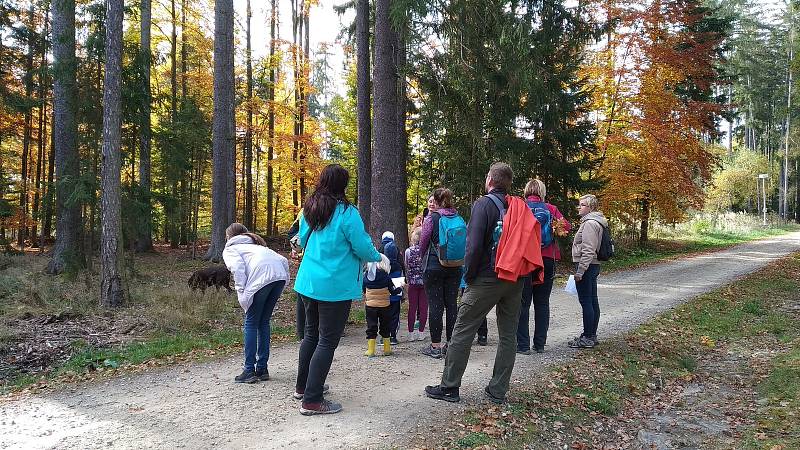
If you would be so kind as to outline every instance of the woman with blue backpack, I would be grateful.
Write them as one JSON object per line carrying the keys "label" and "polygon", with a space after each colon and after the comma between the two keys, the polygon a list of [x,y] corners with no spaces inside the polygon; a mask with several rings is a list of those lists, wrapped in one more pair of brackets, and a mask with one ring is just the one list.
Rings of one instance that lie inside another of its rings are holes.
{"label": "woman with blue backpack", "polygon": [[[423,281],[429,305],[429,328],[432,342],[420,352],[435,359],[441,359],[446,353],[446,343],[442,342],[443,327],[448,342],[451,338],[457,315],[457,299],[466,248],[466,224],[453,207],[453,194],[448,188],[437,188],[433,193],[429,202],[430,214],[423,220],[419,247],[423,257]],[[446,312],[446,328],[444,327],[443,318]]]}
{"label": "woman with blue backpack", "polygon": [[544,283],[533,285],[533,277],[528,277],[523,285],[522,298],[522,304],[517,332],[517,353],[529,355],[531,351],[531,339],[529,331],[530,315],[530,306],[534,307],[534,322],[533,347],[538,354],[543,352],[546,341],[550,318],[549,301],[552,289],[556,263],[561,257],[556,235],[566,235],[571,227],[556,206],[545,201],[546,189],[544,182],[538,179],[532,179],[526,184],[524,192],[527,204],[541,226],[541,249],[544,268]]}

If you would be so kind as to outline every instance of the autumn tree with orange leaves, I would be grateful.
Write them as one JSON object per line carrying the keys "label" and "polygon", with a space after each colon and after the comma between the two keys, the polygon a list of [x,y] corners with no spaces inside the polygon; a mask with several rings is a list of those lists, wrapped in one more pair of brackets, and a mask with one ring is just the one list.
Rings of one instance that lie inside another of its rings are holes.
{"label": "autumn tree with orange leaves", "polygon": [[702,208],[705,187],[711,176],[715,160],[708,144],[716,132],[716,120],[722,106],[712,100],[712,85],[717,79],[716,65],[721,59],[721,46],[728,24],[695,0],[649,1],[611,1],[595,3],[596,13],[618,22],[615,30],[608,33],[602,49],[596,53],[586,72],[594,84],[594,105],[598,131],[598,146],[604,154],[600,174],[606,181],[602,194],[606,211],[631,227],[639,224],[639,241],[647,241],[650,221],[655,220],[672,224],[685,218],[687,208]]}

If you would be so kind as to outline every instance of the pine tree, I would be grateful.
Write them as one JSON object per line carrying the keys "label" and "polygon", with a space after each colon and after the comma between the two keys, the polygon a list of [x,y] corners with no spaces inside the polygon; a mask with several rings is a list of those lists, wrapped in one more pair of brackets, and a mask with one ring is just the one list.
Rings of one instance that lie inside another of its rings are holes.
{"label": "pine tree", "polygon": [[80,169],[77,146],[77,89],[76,82],[77,62],[75,54],[76,43],[75,36],[75,0],[52,0],[53,27],[54,79],[54,143],[56,178],[56,242],[46,271],[51,274],[59,274],[69,267],[79,269],[85,265],[82,246],[81,203],[72,199],[80,176]]}
{"label": "pine tree", "polygon": [[101,271],[100,305],[110,307],[122,306],[124,300],[124,292],[121,268],[123,246],[121,226],[120,190],[121,134],[122,49],[124,0],[108,0],[106,18],[106,56],[103,102],[103,125],[102,204]]}
{"label": "pine tree", "polygon": [[216,262],[220,260],[225,243],[225,228],[235,220],[235,136],[234,113],[235,96],[234,83],[233,0],[215,0],[214,75],[214,89],[213,144],[212,221],[211,244],[204,258]]}

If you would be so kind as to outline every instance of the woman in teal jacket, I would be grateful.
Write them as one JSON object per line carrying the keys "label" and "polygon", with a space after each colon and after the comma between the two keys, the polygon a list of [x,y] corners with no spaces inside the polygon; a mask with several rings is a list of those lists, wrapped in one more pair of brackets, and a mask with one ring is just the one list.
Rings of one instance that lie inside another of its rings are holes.
{"label": "woman in teal jacket", "polygon": [[325,382],[338,344],[348,318],[352,300],[362,298],[362,264],[371,261],[376,262],[382,260],[381,254],[375,248],[356,208],[345,199],[345,190],[349,181],[349,175],[346,169],[336,164],[326,166],[321,174],[315,190],[304,204],[298,235],[300,246],[304,248],[303,257],[295,282],[294,289],[303,300],[305,311],[305,332],[300,348],[295,398],[302,399],[301,414],[308,415],[337,413],[343,408],[340,404],[324,399]]}

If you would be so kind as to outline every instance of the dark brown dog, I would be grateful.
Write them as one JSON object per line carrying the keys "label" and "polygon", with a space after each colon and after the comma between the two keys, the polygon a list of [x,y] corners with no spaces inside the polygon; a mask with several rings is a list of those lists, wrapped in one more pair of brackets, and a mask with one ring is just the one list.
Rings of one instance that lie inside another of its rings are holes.
{"label": "dark brown dog", "polygon": [[231,274],[226,267],[220,265],[197,270],[191,276],[188,281],[188,286],[193,290],[200,289],[204,294],[207,287],[215,286],[218,292],[221,287],[227,289],[228,293],[232,293],[233,291],[230,287]]}

